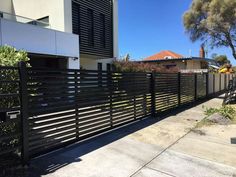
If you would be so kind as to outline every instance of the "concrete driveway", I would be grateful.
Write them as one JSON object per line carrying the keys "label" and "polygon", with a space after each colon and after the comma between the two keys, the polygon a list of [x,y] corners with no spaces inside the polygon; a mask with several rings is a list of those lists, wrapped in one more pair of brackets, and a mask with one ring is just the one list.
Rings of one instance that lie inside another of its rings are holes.
{"label": "concrete driveway", "polygon": [[202,105],[209,107],[217,107],[221,105],[222,99],[216,98],[182,112],[167,117],[158,123],[153,117],[99,136],[56,152],[46,156],[35,159],[31,162],[29,177],[36,177],[42,176],[49,177],[141,177],[207,177],[236,177],[236,145],[234,139],[236,136],[236,125],[224,126],[218,126],[204,127],[197,131],[191,131],[200,120],[204,118],[204,114]]}

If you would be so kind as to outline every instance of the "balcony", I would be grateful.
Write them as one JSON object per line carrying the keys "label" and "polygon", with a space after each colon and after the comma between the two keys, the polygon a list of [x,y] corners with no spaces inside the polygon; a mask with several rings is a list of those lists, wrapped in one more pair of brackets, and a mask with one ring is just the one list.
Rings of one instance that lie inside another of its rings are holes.
{"label": "balcony", "polygon": [[30,53],[38,54],[51,55],[70,57],[79,57],[79,36],[74,34],[57,31],[50,28],[50,24],[43,21],[34,20],[19,16],[15,16],[10,14],[0,12],[0,45],[9,45],[14,47],[18,50],[24,50]]}
{"label": "balcony", "polygon": [[21,16],[17,15],[9,14],[11,13],[1,12],[0,10],[0,18],[3,18],[4,19],[13,21],[22,23],[34,25],[39,27],[50,28],[51,28],[50,24],[49,23],[49,16],[48,18],[44,18],[36,20]]}

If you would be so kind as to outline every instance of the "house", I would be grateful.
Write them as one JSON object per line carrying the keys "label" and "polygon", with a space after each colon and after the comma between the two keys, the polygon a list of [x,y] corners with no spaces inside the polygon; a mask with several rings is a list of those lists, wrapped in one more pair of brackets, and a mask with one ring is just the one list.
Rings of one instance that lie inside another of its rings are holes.
{"label": "house", "polygon": [[101,0],[99,1],[89,0],[20,0],[5,0],[0,2],[0,45],[9,45],[13,46],[19,50],[22,49],[27,51],[31,60],[30,62],[33,67],[43,67],[69,69],[78,69],[81,67],[85,69],[103,69],[110,68],[110,64],[118,55],[118,0]]}
{"label": "house", "polygon": [[184,56],[168,50],[162,51],[154,55],[148,57],[143,60],[142,62],[147,63],[151,63],[166,67],[168,69],[177,67],[181,72],[207,72],[210,66],[213,67],[218,68],[218,66],[217,62],[211,59],[207,59],[205,56],[205,51],[203,47],[203,45],[200,50],[200,54],[199,57],[184,57]]}

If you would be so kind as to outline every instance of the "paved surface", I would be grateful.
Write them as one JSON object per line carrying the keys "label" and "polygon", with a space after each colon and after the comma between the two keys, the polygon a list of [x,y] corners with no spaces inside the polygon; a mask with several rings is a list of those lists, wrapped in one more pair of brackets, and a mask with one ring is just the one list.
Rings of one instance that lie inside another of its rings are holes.
{"label": "paved surface", "polygon": [[32,160],[30,177],[37,177],[41,176],[52,177],[174,177],[225,177],[227,176],[236,177],[236,125],[224,126],[218,126],[204,127],[196,131],[190,131],[204,116],[202,105],[209,107],[217,107],[221,105],[223,99],[214,99],[209,101],[175,115],[170,116],[158,123],[153,117],[129,126],[114,131],[75,145],[47,156]]}

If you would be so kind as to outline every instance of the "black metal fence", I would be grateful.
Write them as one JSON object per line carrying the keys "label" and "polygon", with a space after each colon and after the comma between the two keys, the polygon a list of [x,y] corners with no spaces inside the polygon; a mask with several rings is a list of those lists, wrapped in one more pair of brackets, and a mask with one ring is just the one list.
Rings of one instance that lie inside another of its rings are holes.
{"label": "black metal fence", "polygon": [[[25,64],[21,63],[18,68],[0,68],[1,77],[0,82],[1,85],[0,90],[1,103],[0,108],[2,112],[14,111],[21,110],[21,119],[12,117],[13,118],[1,119],[1,126],[5,125],[13,121],[20,125],[19,131],[12,127],[13,132],[3,131],[0,138],[1,142],[5,141],[11,144],[11,138],[17,142],[14,146],[5,146],[1,147],[1,154],[6,154],[17,149],[21,154],[24,164],[31,158],[83,139],[131,122],[150,116],[155,116],[161,113],[196,101],[209,96],[209,85],[213,83],[214,91],[217,82],[209,81],[209,74],[191,74],[169,73],[127,73],[81,70],[57,70],[26,68]],[[224,79],[224,83],[219,82],[220,86],[217,92],[225,90],[227,86],[227,76],[219,77]],[[17,73],[19,69],[19,75],[10,79],[3,77],[7,75],[6,69]],[[9,92],[5,92],[5,83],[9,83],[14,89]],[[10,107],[4,108],[7,102],[15,104],[9,104]],[[12,97],[17,98],[13,102]],[[8,101],[2,100],[7,97]],[[14,87],[15,83],[19,87]]]}

